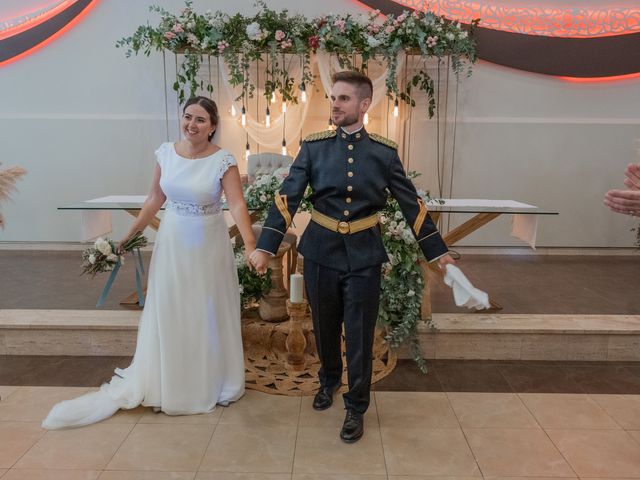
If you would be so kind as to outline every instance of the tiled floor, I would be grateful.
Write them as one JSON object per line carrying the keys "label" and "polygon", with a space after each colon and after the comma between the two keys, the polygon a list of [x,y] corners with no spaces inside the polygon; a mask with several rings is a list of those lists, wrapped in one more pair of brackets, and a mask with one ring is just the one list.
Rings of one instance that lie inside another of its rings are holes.
{"label": "tiled floor", "polygon": [[[311,398],[271,396],[250,390],[239,402],[206,415],[171,417],[142,408],[121,412],[103,423],[76,430],[46,432],[39,425],[53,404],[81,394],[109,379],[115,367],[128,366],[130,357],[0,357],[0,480],[365,480],[594,479],[640,479],[640,363],[464,361],[429,361],[429,374],[421,374],[411,360],[400,361],[392,374],[373,386],[372,404],[366,416],[366,436],[355,445],[345,445],[337,437],[344,415],[339,398],[329,411],[318,413],[311,408]],[[489,291],[505,307],[502,313],[635,314],[640,313],[637,278],[640,257],[468,256],[460,263],[473,282]],[[0,252],[0,308],[93,309],[104,280],[77,276],[78,252]],[[119,310],[118,299],[133,289],[133,275],[126,265],[105,307]],[[446,289],[438,285],[433,292],[434,312],[457,312]]]}
{"label": "tiled floor", "polygon": [[[640,301],[638,277],[640,266],[640,255],[620,256],[490,255],[464,255],[459,265],[475,285],[485,290],[504,307],[501,313],[550,314],[640,314]],[[28,308],[33,309],[93,309],[106,279],[104,275],[93,278],[79,275],[79,251],[4,251],[0,250],[0,309]],[[108,309],[122,309],[119,300],[135,290],[133,263],[128,261],[121,270],[104,307]],[[432,306],[435,313],[466,312],[466,309],[455,307],[450,289],[437,281],[432,289]],[[149,254],[145,253],[147,263]]]}
{"label": "tiled floor", "polygon": [[155,414],[143,408],[119,413],[106,422],[80,429],[50,432],[40,429],[40,421],[55,402],[78,395],[88,389],[65,387],[0,387],[0,479],[5,480],[89,480],[166,480],[207,479],[296,480],[400,480],[508,478],[598,478],[621,479],[640,478],[640,395],[539,394],[535,393],[375,392],[365,422],[365,437],[354,445],[345,445],[337,438],[343,416],[339,398],[330,410],[316,413],[311,407],[311,398],[272,396],[250,390],[239,402],[206,415],[177,417]]}

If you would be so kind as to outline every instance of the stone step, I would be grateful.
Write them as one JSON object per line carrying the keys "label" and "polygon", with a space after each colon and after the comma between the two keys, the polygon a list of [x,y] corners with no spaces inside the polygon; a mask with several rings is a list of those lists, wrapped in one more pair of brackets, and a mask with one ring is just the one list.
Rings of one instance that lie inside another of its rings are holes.
{"label": "stone step", "polygon": [[[640,315],[579,315],[479,314],[434,314],[431,325],[419,325],[420,341],[425,358],[435,359],[537,360],[572,361],[640,361]],[[407,357],[408,350],[404,347],[399,354],[400,358]]]}
{"label": "stone step", "polygon": [[[426,358],[449,359],[619,361],[640,361],[640,315],[573,315],[479,314],[434,314],[432,323],[419,325],[420,342]],[[0,355],[88,355],[117,356],[132,355],[135,349],[140,310],[64,310],[9,309],[0,311]],[[408,348],[404,347],[399,350],[399,358],[409,358]]]}

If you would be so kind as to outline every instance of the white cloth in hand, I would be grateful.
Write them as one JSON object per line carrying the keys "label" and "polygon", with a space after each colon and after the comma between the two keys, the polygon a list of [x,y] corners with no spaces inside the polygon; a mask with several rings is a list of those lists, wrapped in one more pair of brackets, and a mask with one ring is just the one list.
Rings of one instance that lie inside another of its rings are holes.
{"label": "white cloth in hand", "polygon": [[487,293],[474,287],[460,269],[453,265],[447,264],[444,279],[445,284],[452,288],[454,299],[456,305],[478,310],[490,308],[489,298]]}

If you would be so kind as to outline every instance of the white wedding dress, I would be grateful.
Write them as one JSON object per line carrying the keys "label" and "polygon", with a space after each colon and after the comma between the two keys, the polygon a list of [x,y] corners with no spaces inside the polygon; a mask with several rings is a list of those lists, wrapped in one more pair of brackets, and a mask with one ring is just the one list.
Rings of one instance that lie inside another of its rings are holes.
{"label": "white wedding dress", "polygon": [[225,405],[240,398],[244,392],[244,359],[242,347],[240,316],[240,302],[237,273],[227,227],[221,209],[221,180],[226,170],[237,162],[229,152],[221,150],[205,158],[191,160],[178,156],[172,143],[164,143],[155,153],[161,169],[160,185],[167,197],[166,211],[157,235],[149,272],[147,298],[140,322],[135,355],[130,366],[123,370],[117,369],[113,378],[99,390],[55,405],[43,423],[43,428],[52,429],[75,427],[95,423],[111,416],[119,409],[129,409],[141,405],[159,408],[169,415],[192,414],[210,412],[218,404]]}

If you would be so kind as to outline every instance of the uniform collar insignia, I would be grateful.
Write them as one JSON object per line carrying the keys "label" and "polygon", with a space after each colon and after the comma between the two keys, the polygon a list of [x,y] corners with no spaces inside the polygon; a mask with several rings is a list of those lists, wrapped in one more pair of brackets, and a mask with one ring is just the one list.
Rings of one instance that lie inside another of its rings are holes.
{"label": "uniform collar insignia", "polygon": [[364,128],[364,127],[350,134],[348,133],[340,127],[338,130],[339,132],[338,136],[342,139],[348,142],[356,142],[362,140],[368,136],[368,134]]}

